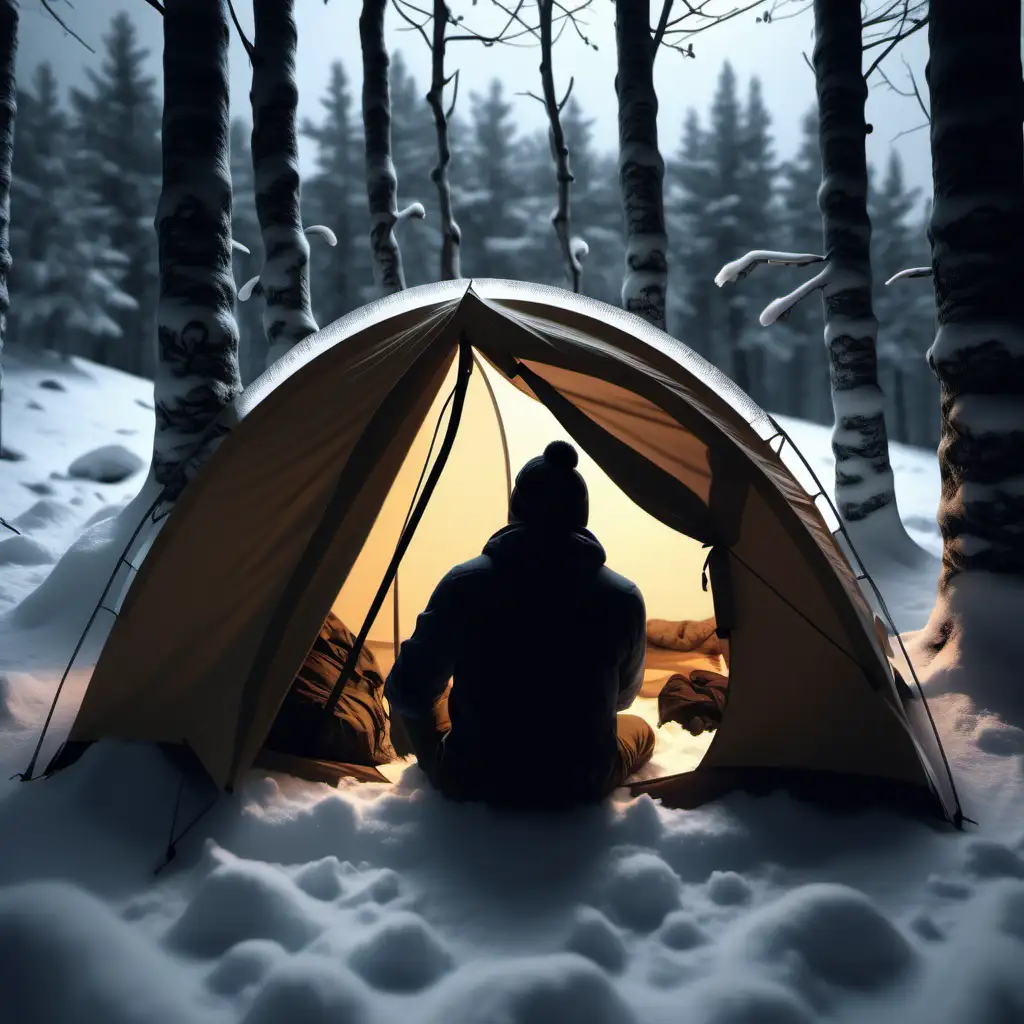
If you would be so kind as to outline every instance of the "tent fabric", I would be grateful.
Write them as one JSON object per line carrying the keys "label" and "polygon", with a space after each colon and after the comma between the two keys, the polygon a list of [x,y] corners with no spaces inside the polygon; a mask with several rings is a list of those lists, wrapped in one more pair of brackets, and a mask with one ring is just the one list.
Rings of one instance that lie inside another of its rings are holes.
{"label": "tent fabric", "polygon": [[[668,608],[676,581],[670,565],[657,577],[657,553],[646,552],[651,591],[667,603],[659,618],[699,618],[714,613],[728,642],[730,707],[696,775],[734,780],[760,772],[859,778],[913,791],[950,819],[958,813],[956,796],[918,698],[902,697],[855,574],[814,501],[769,443],[778,426],[719,372],[674,339],[627,313],[560,290],[502,280],[427,285],[369,305],[303,341],[242,394],[218,424],[225,436],[180,499],[139,570],[101,655],[70,736],[75,743],[109,737],[188,745],[218,786],[231,789],[256,761],[289,687],[332,607],[354,633],[361,624],[339,606],[378,586],[412,498],[435,416],[441,415],[459,343],[470,344],[478,357],[455,449],[424,518],[456,547],[487,525],[477,505],[503,517],[514,432],[496,416],[492,381],[506,387],[523,405],[546,410],[631,503],[654,517],[650,527],[690,544],[692,566],[708,561],[714,607]],[[408,634],[425,579],[412,564],[415,555],[430,563],[430,544],[415,537],[370,640],[384,648],[393,616],[395,637]],[[679,779],[659,782],[658,793],[667,803],[691,800]],[[481,482],[471,498],[445,489],[445,476]]]}

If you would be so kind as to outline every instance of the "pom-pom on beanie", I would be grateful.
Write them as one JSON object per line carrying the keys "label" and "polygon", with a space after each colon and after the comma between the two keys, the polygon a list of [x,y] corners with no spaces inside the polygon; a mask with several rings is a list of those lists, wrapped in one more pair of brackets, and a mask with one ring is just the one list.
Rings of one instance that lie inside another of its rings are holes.
{"label": "pom-pom on beanie", "polygon": [[558,440],[547,445],[543,454],[528,461],[517,475],[510,503],[510,511],[513,518],[526,524],[553,530],[573,530],[586,528],[589,517],[589,500],[586,482],[577,470],[578,452],[569,442]]}

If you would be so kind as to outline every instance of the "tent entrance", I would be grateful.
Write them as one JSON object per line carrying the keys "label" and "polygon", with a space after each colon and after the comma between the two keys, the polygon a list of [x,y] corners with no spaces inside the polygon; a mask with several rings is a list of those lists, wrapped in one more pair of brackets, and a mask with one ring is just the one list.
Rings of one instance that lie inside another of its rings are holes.
{"label": "tent entrance", "polygon": [[[609,566],[636,582],[644,595],[649,618],[673,622],[704,619],[714,615],[712,592],[701,585],[708,551],[699,542],[667,526],[636,505],[571,436],[546,407],[478,355],[465,394],[460,423],[444,467],[378,612],[367,622],[411,512],[436,461],[439,446],[450,425],[458,367],[452,367],[400,469],[370,533],[331,609],[353,632],[365,623],[366,645],[383,677],[389,672],[401,642],[409,637],[438,580],[454,565],[477,556],[490,536],[506,524],[512,474],[554,439],[573,441],[579,453],[579,470],[590,488],[590,527],[606,549]],[[700,668],[727,675],[724,658],[700,650],[687,652],[649,645],[644,690],[630,711],[658,726],[658,694],[670,676]],[[642,777],[648,778],[692,769],[701,761],[714,733],[694,737],[672,721],[657,731],[658,750]],[[406,765],[399,763],[380,766],[386,776],[395,777]]]}

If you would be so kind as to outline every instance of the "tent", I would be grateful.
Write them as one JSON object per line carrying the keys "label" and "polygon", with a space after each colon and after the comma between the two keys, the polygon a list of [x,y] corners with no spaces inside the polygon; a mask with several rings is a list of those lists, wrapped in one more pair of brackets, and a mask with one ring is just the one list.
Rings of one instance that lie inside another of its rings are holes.
{"label": "tent", "polygon": [[[633,785],[672,806],[692,807],[729,790],[786,788],[837,802],[849,799],[909,803],[959,824],[961,816],[954,785],[923,696],[905,683],[913,669],[891,646],[844,534],[829,527],[830,504],[782,428],[713,367],[673,338],[621,310],[562,290],[497,280],[461,280],[411,289],[359,309],[304,341],[243,392],[217,424],[218,446],[162,525],[119,609],[57,766],[91,742],[109,738],[187,747],[219,788],[230,791],[256,762],[267,763],[264,741],[299,667],[330,610],[364,636],[386,670],[437,580],[450,565],[477,554],[487,536],[505,523],[511,474],[555,435],[573,439],[592,490],[592,527],[609,551],[609,564],[640,584],[651,616],[680,620],[714,614],[728,649],[729,701],[724,719],[695,770]],[[289,771],[330,778],[331,765],[292,763]]]}

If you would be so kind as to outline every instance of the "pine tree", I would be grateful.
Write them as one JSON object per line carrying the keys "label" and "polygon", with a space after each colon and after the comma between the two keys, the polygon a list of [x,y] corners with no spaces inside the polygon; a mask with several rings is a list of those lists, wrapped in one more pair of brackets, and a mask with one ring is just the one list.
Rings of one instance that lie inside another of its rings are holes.
{"label": "pine tree", "polygon": [[[764,104],[760,81],[755,77],[750,80],[747,102],[742,114],[739,137],[740,165],[738,177],[739,223],[752,248],[767,248],[774,235],[778,218],[774,203],[776,166],[770,129],[771,118]],[[741,362],[746,362],[749,393],[764,406],[777,407],[773,376],[768,375],[769,353],[773,351],[770,334],[762,329],[757,319],[758,313],[774,296],[769,292],[770,282],[762,275],[741,291],[736,288],[729,297],[734,303],[739,295],[743,302],[737,303],[736,314],[742,324],[737,350]]]}
{"label": "pine tree", "polygon": [[93,196],[95,228],[107,239],[110,247],[124,261],[117,283],[135,304],[116,311],[113,318],[120,328],[120,343],[104,346],[99,360],[136,374],[151,374],[155,364],[155,346],[153,342],[157,290],[156,239],[149,227],[156,208],[160,173],[159,114],[154,79],[145,72],[150,52],[138,45],[135,25],[124,11],[114,16],[104,42],[104,59],[98,71],[88,69],[89,87],[72,91],[76,144],[75,172],[81,185]]}
{"label": "pine tree", "polygon": [[[831,422],[832,412],[829,394],[828,361],[820,339],[821,311],[817,303],[806,301],[794,307],[785,319],[772,326],[773,341],[781,355],[788,356],[784,370],[780,409],[790,415],[806,418],[822,424]],[[823,244],[820,212],[817,205],[817,193],[822,177],[816,105],[806,112],[801,123],[801,135],[796,154],[781,167],[779,236],[782,250],[799,253],[821,253]],[[790,272],[795,283],[814,276],[817,269],[813,266],[808,270],[794,269]]]}
{"label": "pine tree", "polygon": [[680,148],[668,168],[666,206],[668,211],[670,251],[669,325],[671,332],[710,361],[714,361],[712,303],[716,299],[713,281],[713,222],[709,210],[716,188],[713,169],[708,157],[708,139],[697,112],[692,107],[686,114]]}
{"label": "pine tree", "polygon": [[92,154],[75,150],[76,135],[60,102],[56,77],[50,64],[37,66],[32,89],[19,93],[21,133],[13,164],[12,201],[12,246],[20,253],[12,274],[12,290],[17,299],[12,326],[18,342],[30,347],[51,349],[65,356],[81,354],[101,361],[108,358],[112,344],[123,335],[117,315],[135,310],[135,300],[122,290],[118,282],[126,276],[126,256],[109,245],[109,207],[100,203],[86,182]]}
{"label": "pine tree", "polygon": [[[520,202],[526,194],[525,177],[517,168],[526,154],[523,140],[519,140],[512,106],[500,81],[493,78],[485,93],[471,95],[468,167],[462,168],[467,191],[458,197],[463,227],[464,274],[513,278],[530,276],[526,256],[532,211],[522,207]],[[553,205],[550,195],[544,198],[545,217]],[[546,162],[550,174],[550,159],[548,155]],[[550,225],[545,222],[544,229],[550,232]]]}
{"label": "pine tree", "polygon": [[335,60],[331,66],[327,89],[321,101],[323,116],[321,121],[304,120],[301,133],[316,144],[315,173],[307,179],[303,192],[304,219],[309,224],[321,223],[331,228],[339,241],[336,247],[318,255],[311,263],[311,285],[314,313],[318,322],[325,326],[373,297],[372,268],[366,252],[365,238],[368,221],[362,163],[362,140],[355,119],[348,77],[341,63]]}

